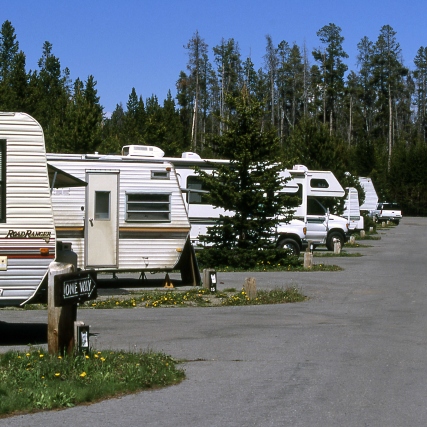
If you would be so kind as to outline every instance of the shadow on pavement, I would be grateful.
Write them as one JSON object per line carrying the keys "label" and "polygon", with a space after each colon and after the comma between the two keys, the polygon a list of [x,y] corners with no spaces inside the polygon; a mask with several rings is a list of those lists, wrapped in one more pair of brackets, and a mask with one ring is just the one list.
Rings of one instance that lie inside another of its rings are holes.
{"label": "shadow on pavement", "polygon": [[39,345],[47,343],[47,324],[43,323],[11,323],[0,321],[0,346],[7,345],[5,346],[16,345]]}

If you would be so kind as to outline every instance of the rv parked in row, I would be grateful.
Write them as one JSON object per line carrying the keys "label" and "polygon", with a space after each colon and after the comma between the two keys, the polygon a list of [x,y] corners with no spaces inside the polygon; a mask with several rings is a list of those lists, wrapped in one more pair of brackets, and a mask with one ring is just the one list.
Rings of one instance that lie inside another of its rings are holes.
{"label": "rv parked in row", "polygon": [[73,249],[78,255],[78,267],[100,271],[117,272],[121,271],[148,272],[180,270],[184,283],[196,285],[201,283],[194,252],[189,238],[190,224],[174,167],[169,161],[152,162],[150,158],[126,158],[119,156],[92,154],[48,154],[47,159],[48,163],[86,182],[87,188],[63,188],[52,191],[52,205],[58,238],[71,242]]}
{"label": "rv parked in row", "polygon": [[51,201],[51,188],[64,185],[70,188],[75,186],[84,187],[86,183],[63,172],[47,165],[43,130],[36,120],[24,113],[6,113],[0,112],[0,306],[18,306],[30,302],[36,302],[47,282],[47,274],[50,263],[54,261],[65,262],[70,256],[69,246],[64,244],[57,236]]}
{"label": "rv parked in row", "polygon": [[180,270],[184,282],[190,284],[200,284],[200,276],[189,237],[190,225],[173,165],[168,162],[151,162],[147,160],[140,160],[79,155],[48,155],[51,162],[47,161],[43,130],[35,119],[24,113],[0,113],[0,306],[19,306],[46,298],[47,277],[50,264],[55,261],[76,264],[77,268],[111,272],[126,271],[150,272]]}
{"label": "rv parked in row", "polygon": [[[289,222],[279,224],[276,231],[276,235],[278,246],[287,248],[297,254],[306,247],[309,239],[315,246],[325,245],[332,251],[334,242],[337,238],[343,246],[351,233],[350,220],[339,216],[330,214],[317,199],[324,197],[343,197],[345,192],[331,171],[310,171],[304,166],[298,165],[292,170],[286,170],[282,172],[282,177],[288,178],[283,191],[300,194],[301,202],[296,210],[294,219]],[[191,240],[195,245],[199,244],[199,237],[207,233],[207,228],[215,224],[220,215],[231,214],[220,208],[215,208],[206,202],[203,196],[204,192],[201,178],[195,171],[195,166],[209,173],[213,172],[216,166],[229,164],[229,160],[203,159],[195,153],[188,152],[183,154],[181,158],[161,157],[159,161],[167,160],[174,164],[186,202],[189,217],[191,224]],[[122,148],[122,155],[129,157],[143,157],[146,150],[142,150],[137,145],[129,145]],[[152,152],[156,151],[154,147]]]}
{"label": "rv parked in row", "polygon": [[[318,171],[310,170],[303,165],[296,165],[289,172],[293,180],[299,187],[299,193],[301,201],[294,214],[294,219],[301,221],[306,226],[306,236],[302,250],[308,242],[314,247],[324,245],[330,250],[334,250],[334,242],[339,241],[342,247],[348,240],[351,232],[349,219],[331,213],[322,204],[320,200],[323,198],[337,198],[344,197],[345,193],[344,189],[331,171]],[[279,228],[279,232],[284,233],[291,226],[285,223]]]}

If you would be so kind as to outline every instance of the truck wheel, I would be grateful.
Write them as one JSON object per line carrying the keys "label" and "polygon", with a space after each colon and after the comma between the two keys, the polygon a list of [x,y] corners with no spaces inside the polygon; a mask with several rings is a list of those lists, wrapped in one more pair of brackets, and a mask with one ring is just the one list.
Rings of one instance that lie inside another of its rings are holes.
{"label": "truck wheel", "polygon": [[344,239],[343,235],[339,232],[337,231],[333,231],[328,235],[326,245],[328,250],[333,251],[334,249],[334,240],[337,239],[340,241],[341,247],[341,249],[344,245]]}
{"label": "truck wheel", "polygon": [[278,249],[279,248],[287,250],[293,255],[299,256],[300,254],[300,248],[297,242],[293,239],[289,238],[285,238],[285,239],[279,241],[278,245]]}

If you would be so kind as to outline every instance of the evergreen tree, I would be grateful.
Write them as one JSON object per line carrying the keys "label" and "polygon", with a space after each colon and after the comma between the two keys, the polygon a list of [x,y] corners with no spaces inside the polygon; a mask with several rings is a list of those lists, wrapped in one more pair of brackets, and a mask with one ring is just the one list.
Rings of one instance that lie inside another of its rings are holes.
{"label": "evergreen tree", "polygon": [[427,142],[427,47],[420,47],[414,60],[415,68],[414,75],[416,87],[416,94],[414,102],[417,108],[416,119],[418,136],[422,141]]}
{"label": "evergreen tree", "polygon": [[390,166],[391,156],[396,126],[394,115],[402,94],[403,84],[402,78],[407,74],[408,70],[403,65],[401,61],[401,51],[400,46],[396,39],[396,32],[389,25],[385,25],[381,29],[379,37],[373,47],[372,61],[373,75],[373,82],[376,92],[376,101],[375,105],[377,112],[377,119],[379,135],[386,142],[383,146],[387,153],[387,157],[388,169]]}
{"label": "evergreen tree", "polygon": [[332,133],[334,116],[336,117],[338,112],[339,104],[343,96],[344,86],[344,75],[348,67],[344,64],[343,59],[348,57],[347,53],[343,50],[342,44],[345,38],[341,36],[341,28],[332,23],[321,28],[317,33],[322,43],[326,46],[325,49],[316,49],[312,52],[314,57],[321,65],[322,74],[321,74],[323,90],[323,123],[329,121],[330,133]]}
{"label": "evergreen tree", "polygon": [[266,50],[266,54],[264,55],[265,67],[268,76],[270,89],[270,101],[271,121],[271,125],[274,126],[275,124],[275,116],[276,94],[276,80],[278,64],[279,60],[278,61],[277,50],[274,46],[272,39],[270,35],[266,36],[267,43]]}
{"label": "evergreen tree", "polygon": [[45,42],[43,46],[43,51],[42,56],[38,62],[39,72],[35,71],[30,74],[29,87],[29,113],[37,119],[44,129],[46,145],[48,151],[60,151],[62,144],[62,133],[61,128],[64,127],[67,107],[71,94],[68,68],[61,72],[60,63],[59,59],[53,55],[51,43]]}
{"label": "evergreen tree", "polygon": [[57,129],[57,132],[61,134],[61,146],[57,147],[58,151],[74,153],[91,153],[97,151],[102,141],[101,135],[102,129],[103,115],[102,108],[99,104],[99,97],[97,96],[96,83],[93,76],[89,76],[85,85],[78,77],[74,83],[73,95],[67,105],[65,123],[62,128]]}
{"label": "evergreen tree", "polygon": [[[25,72],[25,56],[22,51],[19,53],[19,44],[16,38],[15,30],[10,21],[6,20],[2,25],[0,33],[0,109],[4,111],[10,111],[23,110],[22,106],[26,96],[25,86],[27,82],[27,76]],[[24,79],[22,79],[22,70],[24,70]],[[23,97],[18,99],[18,96]]]}
{"label": "evergreen tree", "polygon": [[116,105],[116,107],[111,116],[111,117],[106,119],[103,126],[102,133],[103,136],[101,145],[98,148],[99,151],[103,153],[114,153],[118,154],[121,153],[122,146],[127,144],[123,144],[123,136],[125,132],[125,113],[121,103]]}
{"label": "evergreen tree", "polygon": [[167,156],[181,156],[182,152],[190,148],[185,141],[182,123],[181,124],[179,113],[176,108],[176,106],[171,94],[169,91],[163,105],[162,114],[163,122],[165,127],[165,131],[163,137],[162,145],[161,145]]}
{"label": "evergreen tree", "polygon": [[[283,180],[279,176],[279,172],[284,169],[282,164],[277,161],[278,147],[278,139],[274,128],[262,130],[264,111],[261,104],[248,94],[244,87],[239,97],[228,97],[227,103],[230,107],[230,116],[226,120],[226,126],[223,134],[214,138],[215,150],[219,156],[230,160],[229,166],[220,166],[213,175],[199,171],[209,192],[208,199],[214,206],[221,207],[233,213],[231,216],[221,216],[219,224],[210,229],[207,241],[214,244],[214,248],[205,251],[210,255],[214,254],[217,262],[225,262],[229,265],[235,260],[236,264],[244,262],[255,262],[263,257],[263,252],[258,249],[271,249],[274,245],[271,238],[280,215],[286,215],[285,210],[290,204],[286,195],[279,193]],[[243,253],[246,261],[240,257]],[[272,254],[267,250],[264,254]]]}
{"label": "evergreen tree", "polygon": [[[190,85],[192,90],[193,100],[192,132],[191,130],[192,148],[195,152],[199,144],[199,123],[200,119],[199,114],[202,102],[201,103],[202,94],[206,97],[206,90],[207,78],[206,73],[208,66],[207,49],[207,45],[196,30],[196,32],[186,46],[189,53],[189,62],[187,67],[190,72]],[[204,128],[204,122],[200,125]]]}

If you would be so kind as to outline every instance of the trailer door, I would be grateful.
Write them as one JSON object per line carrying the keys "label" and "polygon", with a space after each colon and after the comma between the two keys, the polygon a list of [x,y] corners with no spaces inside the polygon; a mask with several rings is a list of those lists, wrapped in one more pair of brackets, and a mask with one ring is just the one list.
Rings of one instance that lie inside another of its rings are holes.
{"label": "trailer door", "polygon": [[118,249],[118,171],[87,171],[86,177],[88,184],[85,222],[86,238],[85,253],[86,267],[117,267]]}

